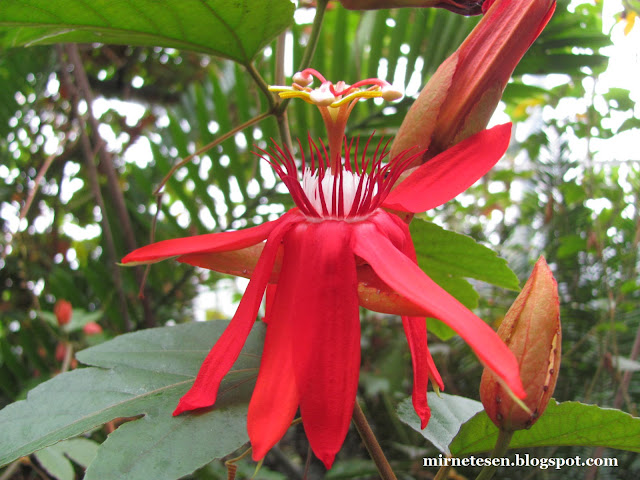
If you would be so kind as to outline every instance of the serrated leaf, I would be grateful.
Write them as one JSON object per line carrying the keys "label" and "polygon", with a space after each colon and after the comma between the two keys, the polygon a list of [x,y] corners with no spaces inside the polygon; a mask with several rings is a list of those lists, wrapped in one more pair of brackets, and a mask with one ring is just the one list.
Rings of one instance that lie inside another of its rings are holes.
{"label": "serrated leaf", "polygon": [[[58,376],[31,391],[26,400],[9,405],[0,412],[0,466],[64,439],[80,434],[115,418],[148,415],[123,429],[105,448],[108,454],[113,445],[120,449],[118,441],[130,441],[126,434],[133,431],[141,447],[155,441],[161,432],[182,431],[182,436],[168,437],[163,445],[167,448],[177,448],[169,441],[173,438],[184,442],[184,432],[190,431],[193,439],[210,432],[212,422],[220,421],[226,428],[225,434],[234,439],[236,448],[246,441],[243,410],[248,400],[248,393],[240,387],[257,373],[264,329],[262,325],[255,326],[240,357],[223,383],[217,404],[218,408],[195,415],[185,415],[173,418],[170,414],[178,399],[190,386],[205,356],[227,326],[228,322],[216,321],[145,330],[121,336],[113,340],[79,353],[78,359],[95,367],[76,370]],[[200,441],[191,445],[191,455],[173,463],[170,476],[179,471],[173,478],[187,474],[216,457],[210,457],[204,461],[202,450],[211,451],[218,438],[213,436],[209,442]],[[110,473],[109,478],[140,478],[133,476],[139,464],[132,465],[131,451],[120,451],[126,457],[120,461],[133,472],[128,476],[115,477]],[[155,453],[170,458],[172,452],[158,449]],[[235,408],[236,416],[228,411]],[[138,430],[146,432],[147,439]],[[239,429],[243,435],[236,434]]]}
{"label": "serrated leaf", "polygon": [[416,219],[411,224],[411,233],[413,238],[420,267],[429,275],[446,275],[451,277],[474,278],[494,285],[513,290],[519,290],[519,283],[517,277],[509,268],[505,260],[499,257],[490,249],[477,243],[470,237],[453,232],[447,231],[433,223]]}
{"label": "serrated leaf", "polygon": [[[552,399],[543,415],[529,430],[518,430],[513,437],[508,448],[522,448],[546,446],[584,446],[591,447],[600,446],[631,451],[640,452],[640,419],[622,411],[574,402],[558,403]],[[450,445],[451,453],[457,457],[474,453],[492,451],[498,435],[498,430],[485,413],[480,412],[465,424]]]}
{"label": "serrated leaf", "polygon": [[90,43],[94,42],[133,45],[170,47],[195,51],[231,59],[247,65],[256,54],[291,23],[294,7],[290,0],[267,0],[248,2],[240,2],[229,0],[188,0],[159,2],[152,0],[95,0],[89,4],[83,0],[60,0],[53,2],[46,0],[4,0],[0,12],[0,46],[11,47],[71,42]]}
{"label": "serrated leaf", "polygon": [[400,403],[397,410],[400,420],[408,425],[419,433],[443,453],[449,454],[449,445],[460,429],[462,425],[479,412],[483,410],[482,404],[478,401],[463,397],[441,393],[439,397],[435,392],[428,392],[428,401],[431,412],[431,417],[425,429],[421,431],[420,420],[413,407],[411,398],[407,398]]}

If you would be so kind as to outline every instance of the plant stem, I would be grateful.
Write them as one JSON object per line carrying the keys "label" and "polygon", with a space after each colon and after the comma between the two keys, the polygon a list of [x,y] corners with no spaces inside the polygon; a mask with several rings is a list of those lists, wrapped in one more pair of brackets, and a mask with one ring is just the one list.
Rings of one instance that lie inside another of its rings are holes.
{"label": "plant stem", "polygon": [[440,467],[434,478],[434,480],[443,480],[447,478],[448,478],[448,474],[451,469],[451,465],[447,465]]}
{"label": "plant stem", "polygon": [[163,188],[174,173],[181,167],[189,162],[195,157],[213,148],[243,130],[269,117],[272,113],[266,112],[252,118],[242,124],[235,127],[208,144],[202,147],[195,152],[189,155],[173,166],[169,172],[165,176],[153,193],[154,196],[159,196],[162,192]]}
{"label": "plant stem", "polygon": [[382,480],[397,480],[395,475],[378,442],[362,410],[357,401],[354,406],[353,417],[353,421],[360,436],[376,466]]}
{"label": "plant stem", "polygon": [[[286,33],[282,33],[277,39],[276,54],[276,61],[275,84],[278,85],[283,85],[285,81],[284,65],[285,61],[285,51]],[[288,151],[292,151],[292,143],[286,110],[281,111],[276,107],[275,113],[281,140]]]}
{"label": "plant stem", "polygon": [[[498,458],[503,457],[507,450],[514,432],[510,431],[499,430],[499,434],[494,448],[491,454],[491,458]],[[484,466],[480,473],[476,478],[476,480],[490,480],[494,475],[498,467],[493,465],[488,466]]]}
{"label": "plant stem", "polygon": [[[321,29],[327,5],[329,0],[317,0],[316,11],[313,23],[312,28],[306,48],[297,71],[301,71],[309,67],[313,58],[319,39]],[[276,111],[276,115],[285,111],[290,100],[291,99],[286,99],[279,104]]]}
{"label": "plant stem", "polygon": [[18,459],[8,465],[6,469],[0,477],[0,480],[9,480],[15,472],[18,468],[19,468],[21,459]]}
{"label": "plant stem", "polygon": [[259,72],[252,63],[244,65],[247,71],[265,95],[269,104],[270,111],[274,111],[276,105],[276,101],[273,94],[268,90],[268,85]]}

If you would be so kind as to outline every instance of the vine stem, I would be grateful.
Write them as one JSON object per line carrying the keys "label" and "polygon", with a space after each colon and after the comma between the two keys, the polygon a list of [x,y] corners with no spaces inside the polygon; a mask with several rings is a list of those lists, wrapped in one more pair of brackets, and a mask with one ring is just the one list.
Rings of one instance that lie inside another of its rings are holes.
{"label": "vine stem", "polygon": [[242,124],[235,127],[208,144],[202,147],[193,153],[189,155],[173,166],[160,183],[158,187],[157,186],[152,195],[157,196],[161,194],[164,187],[168,181],[178,169],[188,163],[195,157],[211,149],[245,129],[269,117],[273,113],[269,112],[265,112],[250,119]]}
{"label": "vine stem", "polygon": [[10,479],[15,472],[19,467],[22,459],[18,459],[13,462],[7,466],[6,470],[0,476],[0,480],[10,480]]}
{"label": "vine stem", "polygon": [[[491,458],[498,458],[503,457],[507,450],[514,432],[512,431],[505,431],[500,429],[496,444],[491,454]],[[476,480],[490,480],[494,475],[498,467],[493,465],[485,465],[476,478]]]}
{"label": "vine stem", "polygon": [[354,406],[353,417],[352,419],[357,430],[371,457],[374,461],[377,469],[380,475],[381,480],[397,480],[395,475],[378,442],[357,400]]}
{"label": "vine stem", "polygon": [[[326,9],[329,0],[317,0],[316,13],[314,17],[312,28],[305,51],[298,67],[298,71],[302,71],[310,66],[312,60],[318,43]],[[279,104],[275,113],[278,115],[286,110],[288,104],[291,99],[286,99]]]}

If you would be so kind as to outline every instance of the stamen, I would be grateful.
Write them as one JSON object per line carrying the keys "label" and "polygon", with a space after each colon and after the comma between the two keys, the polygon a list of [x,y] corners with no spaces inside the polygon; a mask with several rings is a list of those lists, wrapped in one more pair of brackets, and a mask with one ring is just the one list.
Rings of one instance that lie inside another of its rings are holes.
{"label": "stamen", "polygon": [[298,142],[301,153],[301,167],[297,166],[294,157],[287,147],[281,147],[274,143],[269,152],[257,147],[260,155],[271,165],[290,191],[294,201],[302,213],[310,219],[329,220],[359,221],[373,213],[380,206],[403,171],[425,152],[410,149],[383,164],[388,157],[390,140],[380,139],[372,155],[368,157],[367,152],[374,135],[367,139],[363,152],[359,156],[359,139],[348,141],[343,137],[344,148],[346,156],[343,160],[337,157],[338,167],[332,170],[330,154],[322,141],[318,144],[309,136],[309,161],[302,151],[302,143]]}

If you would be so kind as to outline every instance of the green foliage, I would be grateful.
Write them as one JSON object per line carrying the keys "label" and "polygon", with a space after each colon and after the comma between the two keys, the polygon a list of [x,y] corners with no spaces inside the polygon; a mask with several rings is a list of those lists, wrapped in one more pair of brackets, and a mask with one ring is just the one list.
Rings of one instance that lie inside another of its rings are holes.
{"label": "green foliage", "polygon": [[[415,246],[419,266],[435,281],[468,308],[476,308],[478,303],[478,295],[472,286],[465,278],[472,278],[505,288],[514,290],[518,290],[518,280],[514,273],[508,268],[506,261],[500,258],[490,249],[477,243],[470,237],[453,232],[447,231],[433,223],[415,219],[410,227]],[[437,319],[429,319],[428,324],[430,330],[444,340],[451,338],[456,333]]]}
{"label": "green foliage", "polygon": [[254,56],[291,22],[293,6],[288,0],[271,0],[252,3],[251,8],[247,5],[225,0],[189,0],[180,2],[179,7],[169,2],[139,1],[114,2],[104,1],[94,2],[90,9],[85,2],[78,0],[62,0],[54,3],[41,0],[32,0],[27,3],[10,0],[4,2],[0,15],[0,44],[6,48],[68,42],[93,42],[147,46],[160,46],[190,50],[231,59],[247,65]]}
{"label": "green foliage", "polygon": [[[577,445],[582,446],[601,446],[636,452],[640,452],[640,445],[637,440],[640,433],[640,419],[618,410],[602,408],[596,405],[588,405],[577,402],[566,402],[558,403],[552,400],[539,420],[529,430],[520,430],[515,433],[510,444],[510,448]],[[492,451],[499,431],[484,412],[480,412],[464,424],[450,446],[453,455],[467,455],[473,453]]]}
{"label": "green foliage", "polygon": [[59,480],[75,480],[75,473],[73,467],[69,459],[86,469],[96,456],[99,444],[91,440],[80,437],[60,442],[35,453],[35,457],[40,465],[51,475]]}
{"label": "green foliage", "polygon": [[[78,359],[92,367],[62,374],[34,389],[26,400],[10,405],[0,412],[0,425],[4,435],[0,440],[0,465],[101,425],[120,417],[145,417],[139,420],[131,419],[115,431],[100,448],[86,475],[87,479],[111,478],[134,479],[159,478],[174,479],[189,473],[214,459],[227,455],[247,441],[246,424],[247,393],[255,376],[263,339],[263,328],[257,326],[250,336],[240,357],[223,383],[215,408],[202,413],[172,417],[171,413],[180,398],[190,386],[202,361],[229,322],[216,321],[160,328],[131,333],[78,353]],[[57,448],[44,450],[43,461],[64,465],[60,460],[63,453],[73,457],[63,443]],[[179,463],[170,458],[181,458]]]}
{"label": "green foliage", "polygon": [[398,405],[398,415],[400,419],[420,434],[440,451],[445,454],[451,454],[449,447],[452,441],[457,435],[463,425],[483,409],[481,402],[467,398],[448,394],[429,392],[428,397],[429,406],[431,410],[431,417],[425,429],[421,429],[420,420],[412,405],[411,398],[407,398]]}

